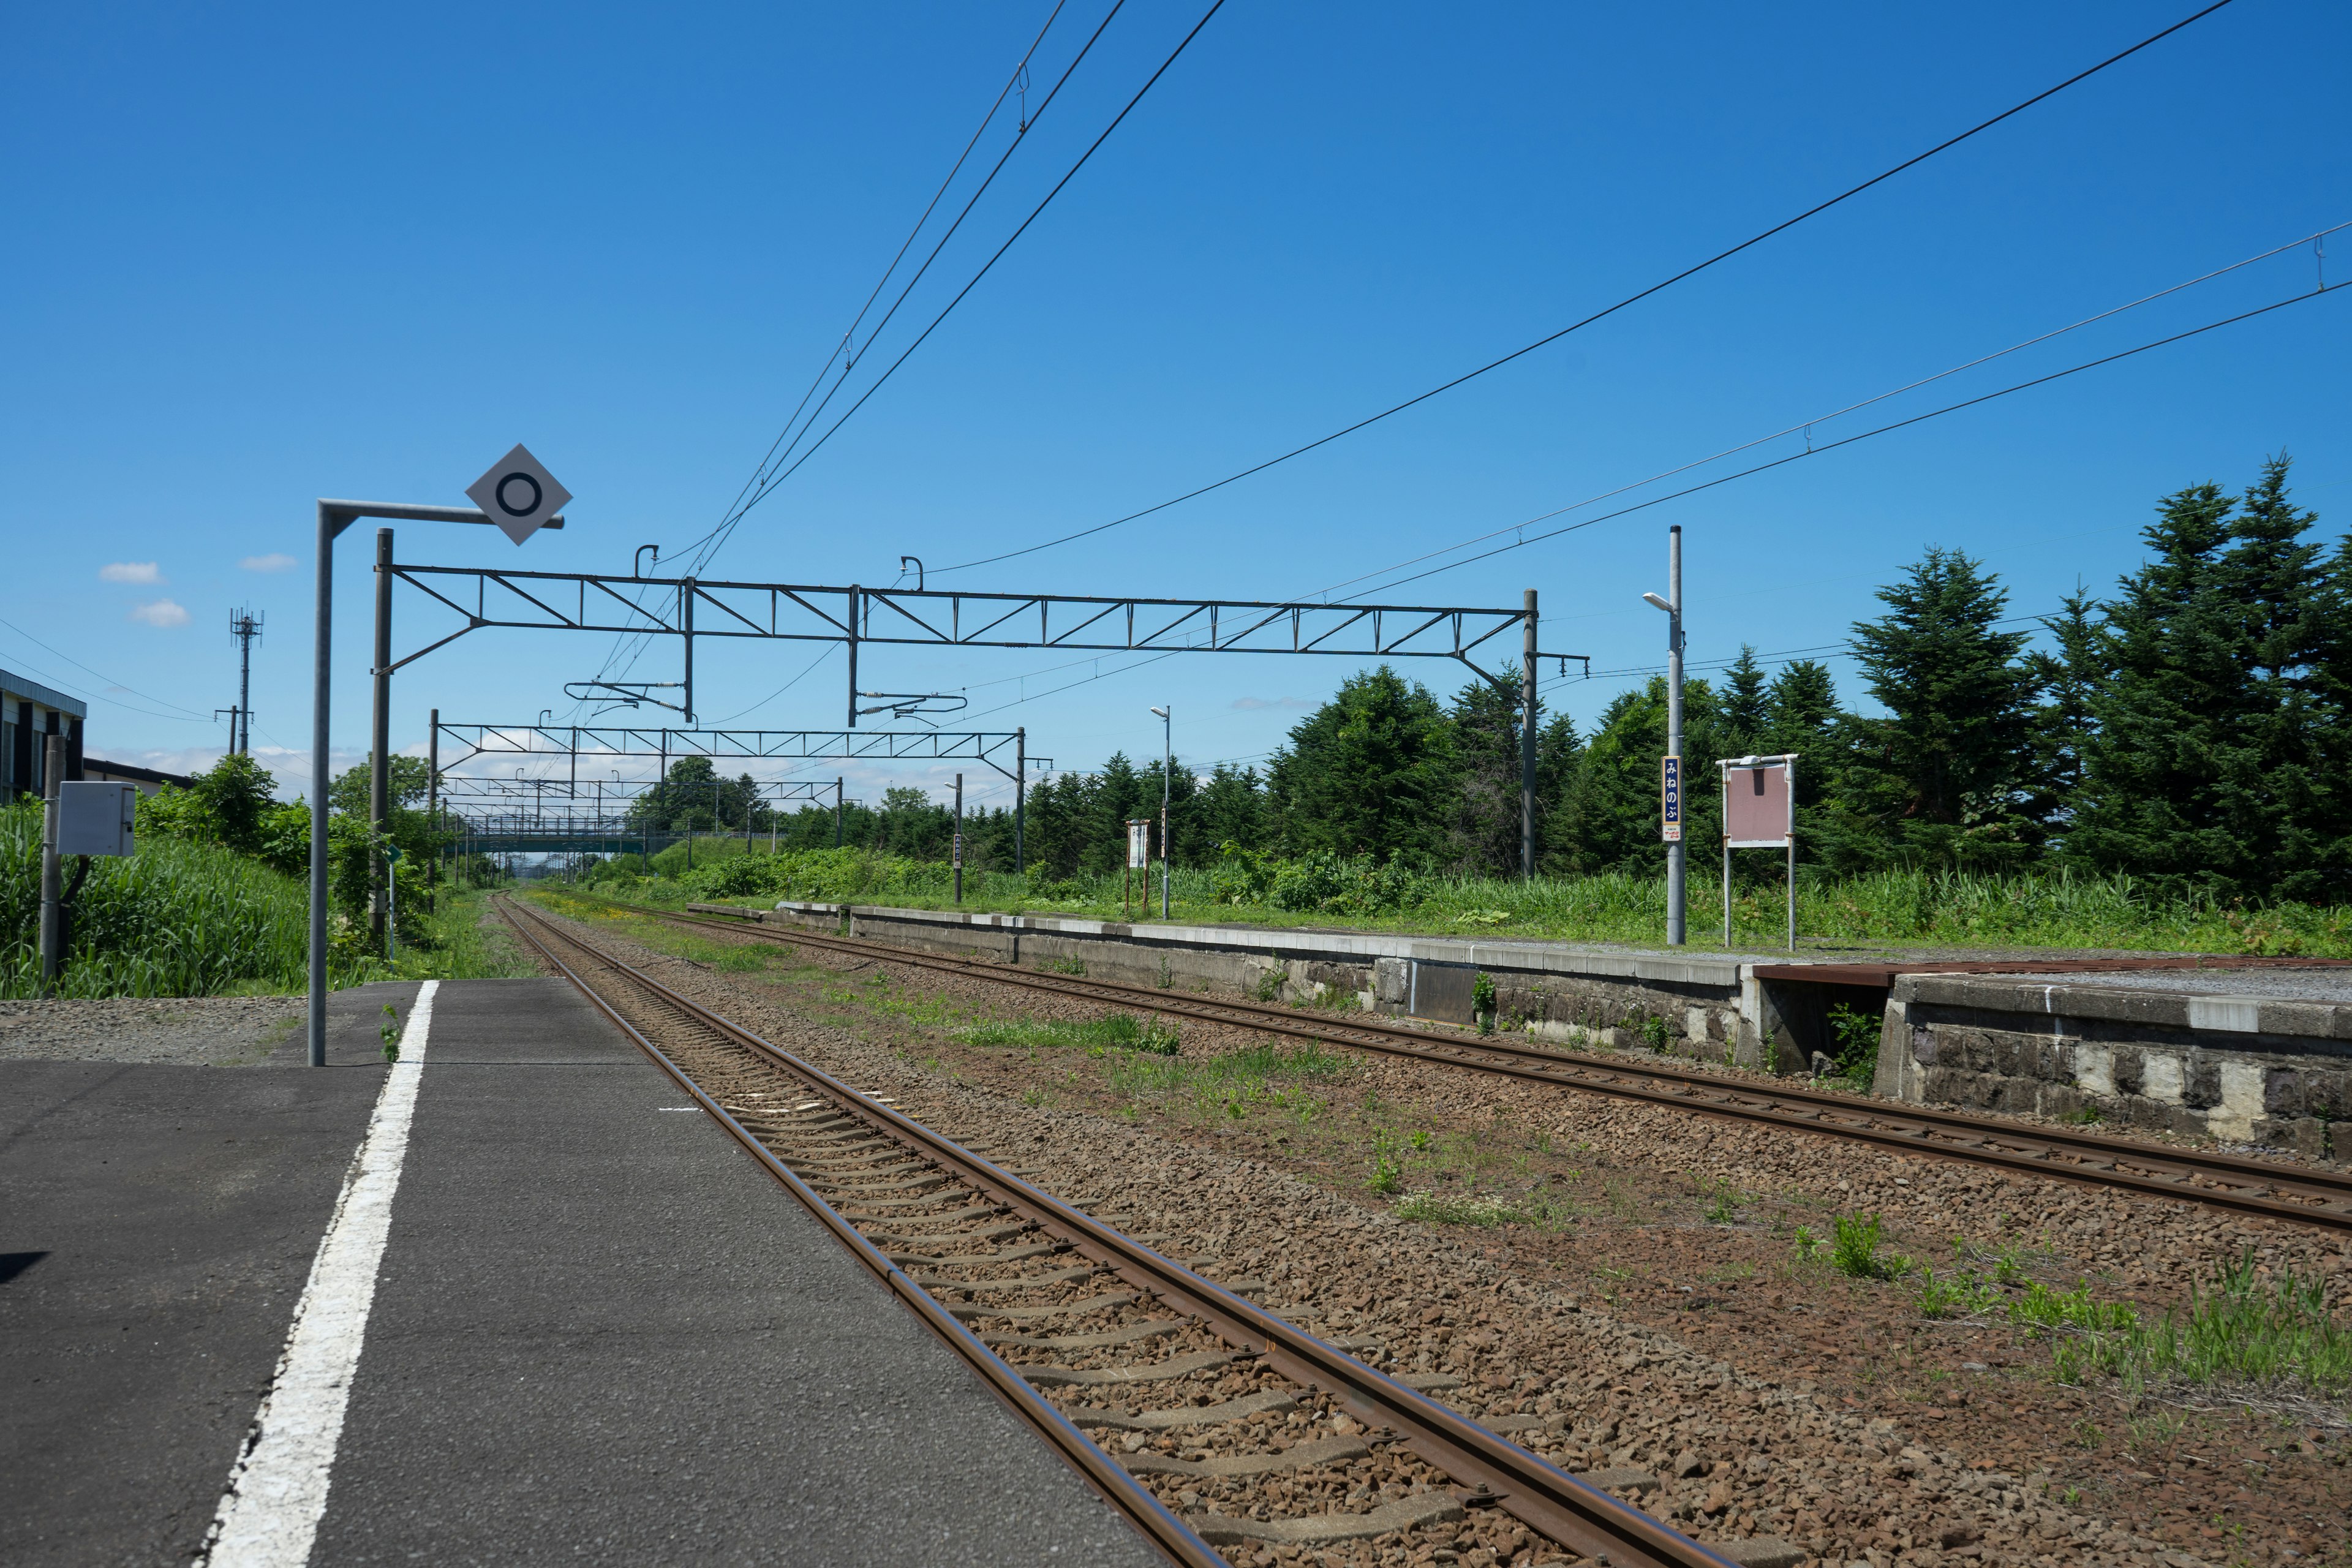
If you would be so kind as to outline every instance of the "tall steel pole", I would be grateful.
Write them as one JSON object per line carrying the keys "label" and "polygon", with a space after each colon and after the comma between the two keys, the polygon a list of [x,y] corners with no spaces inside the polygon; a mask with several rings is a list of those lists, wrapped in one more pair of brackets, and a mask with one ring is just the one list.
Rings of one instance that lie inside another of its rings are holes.
{"label": "tall steel pole", "polygon": [[[1668,753],[1680,759],[1683,753],[1684,715],[1684,610],[1682,583],[1682,528],[1675,524],[1670,530],[1669,588]],[[1686,847],[1679,837],[1668,846],[1667,940],[1670,946],[1685,944]]]}
{"label": "tall steel pole", "polygon": [[1531,879],[1536,873],[1536,807],[1538,742],[1538,591],[1531,588],[1525,590],[1521,696],[1521,858],[1523,877]]}
{"label": "tall steel pole", "polygon": [[1172,704],[1160,711],[1163,721],[1163,797],[1160,817],[1162,920],[1171,919],[1171,875],[1172,865],[1172,847],[1170,837],[1171,795],[1172,781]]}
{"label": "tall steel pole", "polygon": [[953,900],[958,907],[961,904],[963,878],[963,774],[960,773],[955,775],[953,833],[951,843]]}
{"label": "tall steel pole", "polygon": [[855,728],[857,722],[857,673],[860,587],[854,584],[848,589],[846,621],[847,673],[848,679],[846,727]]}
{"label": "tall steel pole", "polygon": [[[428,767],[428,823],[433,824],[437,831],[439,824],[438,773],[438,709],[429,710]],[[427,913],[436,912],[437,870],[441,857],[441,847],[436,840],[427,862]]]}
{"label": "tall steel pole", "polygon": [[371,897],[369,920],[372,943],[381,951],[386,933],[386,883],[391,871],[380,850],[387,819],[389,712],[391,680],[391,621],[393,588],[394,530],[381,527],[376,533],[374,627],[372,691],[373,696],[369,789],[369,816],[373,839],[369,850]]}
{"label": "tall steel pole", "polygon": [[841,847],[844,840],[844,779],[837,776],[836,784],[835,823],[835,847]]}
{"label": "tall steel pole", "polygon": [[1025,726],[1016,728],[1016,804],[1014,816],[1016,874],[1025,874],[1024,828],[1025,825]]}

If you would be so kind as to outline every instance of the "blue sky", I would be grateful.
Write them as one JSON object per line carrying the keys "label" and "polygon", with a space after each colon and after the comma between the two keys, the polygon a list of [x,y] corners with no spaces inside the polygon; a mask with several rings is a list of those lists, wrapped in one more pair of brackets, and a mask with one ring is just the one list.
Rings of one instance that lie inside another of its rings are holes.
{"label": "blue sky", "polygon": [[[217,753],[236,676],[227,613],[248,603],[268,617],[254,675],[257,748],[292,790],[307,773],[311,499],[325,494],[461,504],[464,486],[521,439],[576,493],[570,527],[517,549],[486,529],[404,527],[403,561],[624,572],[635,545],[684,546],[719,520],[1045,17],[1042,5],[831,9],[23,7],[0,23],[0,118],[15,239],[0,258],[0,522],[9,544],[0,665],[91,696],[94,753],[197,766]],[[708,575],[887,584],[908,552],[938,568],[1104,522],[1308,441],[1562,326],[1893,164],[2186,15],[2194,5],[1306,7],[1232,0],[1003,260],[853,421],[743,522]],[[1087,541],[939,580],[967,588],[1291,598],[1615,489],[2352,220],[2344,120],[2352,13],[2302,0],[2240,0],[2179,35],[1819,218],[1455,392],[1252,479]],[[2155,499],[2207,478],[2240,487],[2282,448],[2332,539],[2347,507],[2347,303],[2323,297],[2105,368],[1413,583],[1383,598],[1499,605],[1541,591],[1546,644],[1620,671],[1659,662],[1665,526],[1685,526],[1693,661],[1835,645],[1880,584],[1932,542],[1983,556],[2028,613],[2131,569]],[[1172,701],[1186,758],[1257,758],[1355,667],[1344,659],[1181,657],[1132,670],[1044,653],[871,651],[860,684],[897,690],[971,687],[971,710],[1068,767],[1159,745],[1146,705]],[[1121,9],[849,384],[853,395],[1000,244],[1200,16],[1138,0]],[[2322,265],[2310,245],[1814,429],[1816,445],[2310,290]],[[526,721],[607,659],[603,638],[485,631],[418,662],[395,683],[394,746],[420,747],[425,717]],[[837,723],[845,674],[802,645],[739,644],[698,656],[703,713],[786,727]],[[364,748],[370,539],[355,529],[339,552],[335,747]],[[1063,10],[1033,65],[1033,107],[1104,15]],[[1628,676],[1548,690],[1587,723]],[[853,790],[945,776],[910,768],[853,773]],[[448,629],[404,597],[400,643]],[[1450,694],[1465,672],[1431,660],[1410,671]],[[656,646],[633,673],[674,679],[676,651]],[[983,168],[1014,135],[1000,118],[973,154]],[[2326,272],[2352,279],[2352,232]],[[1800,433],[1741,461],[1802,450]]]}

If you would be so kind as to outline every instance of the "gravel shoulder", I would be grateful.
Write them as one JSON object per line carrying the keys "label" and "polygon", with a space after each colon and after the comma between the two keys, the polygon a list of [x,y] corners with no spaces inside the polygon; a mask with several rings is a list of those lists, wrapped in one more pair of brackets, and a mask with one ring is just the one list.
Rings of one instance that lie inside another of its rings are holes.
{"label": "gravel shoulder", "polygon": [[[1829,1563],[2351,1563],[2352,1451],[2338,1411],[2240,1411],[2222,1400],[2125,1405],[2110,1393],[2054,1384],[2047,1343],[2005,1322],[1923,1320],[1906,1286],[1856,1281],[1794,1258],[1793,1229],[1839,1213],[1882,1213],[1894,1247],[1943,1263],[1956,1240],[2007,1247],[2055,1289],[2077,1279],[2158,1312],[2241,1253],[2325,1280],[2338,1304],[2352,1279],[2352,1248],[2315,1233],[2064,1184],[1988,1175],[1972,1168],[1347,1053],[1343,1070],[1262,1099],[1142,1092],[1115,1070],[1132,1053],[967,1046],[952,1031],[979,1018],[1097,1018],[1105,1009],[845,955],[598,918],[594,939],[645,960],[656,977],[857,1083],[928,1103],[943,1128],[1030,1148],[1053,1191],[1096,1195],[1223,1267],[1268,1279],[1267,1305],[1326,1334],[1371,1341],[1386,1369],[1459,1380],[1443,1397],[1572,1470],[1631,1473],[1638,1504],[1704,1541],[1783,1538]],[[1440,1198],[1503,1194],[1542,1209],[1540,1224],[1416,1223],[1365,1184],[1371,1158],[1394,1159],[1404,1192]],[[1244,1031],[1185,1026],[1181,1059],[1203,1064],[1265,1041]]]}
{"label": "gravel shoulder", "polygon": [[45,1059],[225,1067],[257,1065],[303,1021],[307,1004],[302,996],[220,996],[168,998],[49,999],[0,1001],[0,1061]]}

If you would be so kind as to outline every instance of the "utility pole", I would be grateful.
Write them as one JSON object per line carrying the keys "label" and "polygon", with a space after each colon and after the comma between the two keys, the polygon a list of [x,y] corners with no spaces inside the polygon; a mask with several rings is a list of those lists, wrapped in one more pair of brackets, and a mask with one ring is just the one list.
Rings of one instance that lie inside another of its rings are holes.
{"label": "utility pole", "polygon": [[[438,831],[440,825],[438,785],[438,709],[429,710],[428,771],[428,822]],[[441,847],[436,841],[427,863],[427,913],[436,912],[437,869],[441,858]]]}
{"label": "utility pole", "polygon": [[38,952],[41,995],[52,994],[62,959],[60,952],[62,889],[59,848],[61,820],[61,784],[65,769],[66,740],[58,734],[46,736],[42,782],[44,799],[43,835],[39,870]]}
{"label": "utility pole", "polygon": [[1170,881],[1172,860],[1169,833],[1172,769],[1172,703],[1167,708],[1152,707],[1149,711],[1163,719],[1163,795],[1160,825],[1163,921],[1171,919]]}
{"label": "utility pole", "polygon": [[842,847],[844,840],[844,778],[836,777],[835,829],[834,846],[836,849]]}
{"label": "utility pole", "polygon": [[264,622],[263,616],[249,610],[240,609],[231,613],[230,630],[240,649],[240,670],[237,705],[232,715],[231,752],[242,754],[250,752],[250,722],[249,674],[251,645],[259,637]]}
{"label": "utility pole", "polygon": [[1532,879],[1536,871],[1536,805],[1538,741],[1538,590],[1525,589],[1523,637],[1521,768],[1521,854],[1523,878]]}
{"label": "utility pole", "polygon": [[1677,946],[1685,944],[1686,850],[1682,839],[1680,771],[1683,743],[1684,685],[1684,610],[1682,592],[1682,528],[1674,524],[1669,533],[1669,591],[1664,599],[1654,594],[1643,594],[1644,600],[1669,616],[1667,763],[1675,776],[1676,819],[1667,827],[1673,836],[1667,840],[1667,944]]}

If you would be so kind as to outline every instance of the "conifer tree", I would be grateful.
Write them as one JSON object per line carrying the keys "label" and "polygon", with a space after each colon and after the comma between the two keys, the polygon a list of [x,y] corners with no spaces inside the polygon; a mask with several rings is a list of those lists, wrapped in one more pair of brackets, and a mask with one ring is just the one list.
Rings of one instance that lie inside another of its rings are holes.
{"label": "conifer tree", "polygon": [[1725,742],[1743,754],[1754,752],[1766,744],[1771,726],[1771,700],[1767,689],[1766,679],[1751,644],[1743,644],[1738,658],[1725,671],[1719,706]]}
{"label": "conifer tree", "polygon": [[[1515,876],[1521,869],[1522,831],[1521,696],[1517,684],[1481,680],[1468,684],[1456,695],[1451,716],[1459,783],[1453,824],[1451,860],[1456,871],[1472,875]],[[1539,862],[1553,831],[1551,820],[1577,747],[1573,727],[1562,715],[1541,721],[1537,737],[1536,826]]]}
{"label": "conifer tree", "polygon": [[1281,844],[1290,854],[1320,849],[1385,859],[1394,853],[1432,859],[1444,852],[1457,782],[1451,723],[1436,699],[1420,683],[1406,681],[1386,665],[1347,680],[1332,699],[1290,731],[1288,744],[1275,754],[1268,766],[1268,795]]}
{"label": "conifer tree", "polygon": [[2027,816],[2035,677],[2020,658],[2029,635],[1998,630],[2008,598],[1995,578],[1962,552],[1932,546],[1898,583],[1877,591],[1889,614],[1853,626],[1856,654],[1867,688],[1890,716],[1849,720],[1847,753],[1840,782],[1847,820],[1843,854],[1856,862],[1895,853],[1932,861],[2015,862],[2039,839],[2038,826]]}
{"label": "conifer tree", "polygon": [[2294,506],[2286,491],[2288,458],[2272,458],[2240,508],[2212,482],[2175,492],[2143,536],[2156,557],[2122,582],[2105,631],[2110,674],[2090,703],[2095,726],[2084,747],[2084,795],[2066,844],[2070,855],[2101,869],[2133,872],[2173,891],[2193,887],[2236,897],[2337,901],[2347,895],[2341,692],[2327,672],[2342,657],[2333,605],[2339,592],[2305,537],[2316,517]]}
{"label": "conifer tree", "polygon": [[[1655,876],[1664,869],[1664,849],[1660,830],[1660,763],[1667,738],[1667,692],[1664,679],[1654,677],[1643,690],[1621,693],[1602,712],[1591,738],[1578,754],[1565,801],[1564,868],[1582,875],[1613,870]],[[1717,762],[1738,752],[1726,743],[1716,695],[1706,681],[1685,683],[1683,776],[1685,782],[1685,838],[1703,858],[1719,840],[1720,806]]]}

